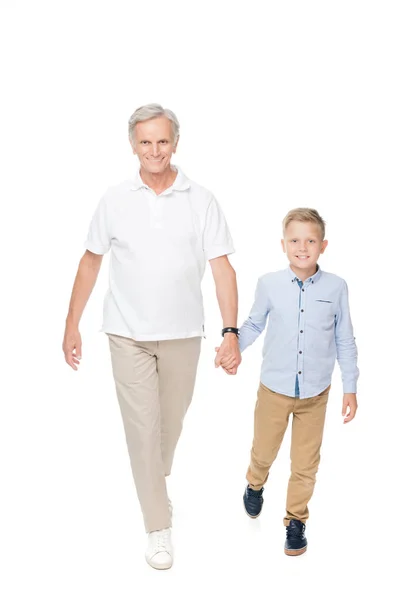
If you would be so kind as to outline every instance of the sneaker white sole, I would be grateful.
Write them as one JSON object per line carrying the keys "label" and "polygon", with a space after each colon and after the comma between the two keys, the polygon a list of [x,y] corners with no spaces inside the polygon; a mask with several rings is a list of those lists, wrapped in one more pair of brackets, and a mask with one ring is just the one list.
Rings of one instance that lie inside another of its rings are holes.
{"label": "sneaker white sole", "polygon": [[170,564],[154,564],[152,563],[152,559],[149,559],[148,557],[144,557],[146,558],[146,562],[153,568],[157,570],[167,570],[171,568],[173,563],[172,558]]}

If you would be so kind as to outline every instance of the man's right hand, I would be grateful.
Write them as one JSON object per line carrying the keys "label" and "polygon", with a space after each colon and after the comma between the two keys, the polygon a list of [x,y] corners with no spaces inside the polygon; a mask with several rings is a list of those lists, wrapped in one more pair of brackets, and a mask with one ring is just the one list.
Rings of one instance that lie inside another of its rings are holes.
{"label": "man's right hand", "polygon": [[79,366],[82,355],[82,345],[81,336],[78,327],[74,327],[67,324],[66,326],[64,338],[62,348],[64,353],[65,359],[67,363],[72,369],[77,371]]}
{"label": "man's right hand", "polygon": [[[228,369],[225,365],[224,367],[224,361],[227,365],[230,358],[226,359],[223,358],[220,363],[220,365],[225,372],[229,375],[236,375],[238,368],[239,365],[233,366],[230,366]],[[216,355],[216,360],[221,347],[219,346],[220,347],[215,347]],[[240,365],[241,359],[241,357],[239,353],[239,363]]]}

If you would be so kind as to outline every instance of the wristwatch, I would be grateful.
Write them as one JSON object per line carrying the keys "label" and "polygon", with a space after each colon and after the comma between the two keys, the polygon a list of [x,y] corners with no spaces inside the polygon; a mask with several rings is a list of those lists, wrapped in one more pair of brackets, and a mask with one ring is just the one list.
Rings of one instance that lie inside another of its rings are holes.
{"label": "wristwatch", "polygon": [[234,333],[238,338],[239,336],[239,329],[234,327],[226,327],[222,329],[221,334],[223,337],[225,334],[226,333]]}

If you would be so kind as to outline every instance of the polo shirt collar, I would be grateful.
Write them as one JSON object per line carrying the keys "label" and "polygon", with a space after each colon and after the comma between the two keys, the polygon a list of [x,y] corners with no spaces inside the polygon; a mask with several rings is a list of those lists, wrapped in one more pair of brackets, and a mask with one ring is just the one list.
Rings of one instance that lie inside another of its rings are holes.
{"label": "polo shirt collar", "polygon": [[[315,274],[307,279],[304,283],[305,284],[312,283],[316,283],[320,278],[322,274],[322,270],[317,263],[317,270]],[[287,271],[291,279],[292,283],[298,283],[296,282],[300,280],[299,279],[295,273],[294,273],[290,267],[288,267]]]}
{"label": "polo shirt collar", "polygon": [[[174,165],[171,165],[171,168],[177,172],[177,176],[173,184],[167,189],[171,192],[176,191],[184,191],[190,188],[190,181],[182,171],[180,168]],[[139,168],[132,182],[131,187],[132,190],[136,191],[140,189],[149,187],[143,181],[140,175],[140,170]],[[168,190],[166,190],[162,193],[164,193]]]}

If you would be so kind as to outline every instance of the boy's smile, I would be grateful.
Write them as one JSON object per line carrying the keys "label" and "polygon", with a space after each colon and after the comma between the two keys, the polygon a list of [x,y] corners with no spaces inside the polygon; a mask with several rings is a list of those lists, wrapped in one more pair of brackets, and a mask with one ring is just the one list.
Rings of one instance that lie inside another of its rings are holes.
{"label": "boy's smile", "polygon": [[322,240],[322,234],[320,226],[318,224],[311,222],[291,221],[286,228],[284,235],[284,239],[281,240],[283,250],[286,254],[289,260],[291,268],[300,280],[304,281],[315,273],[317,269],[317,264],[319,256],[324,252],[328,243],[327,240]]}

